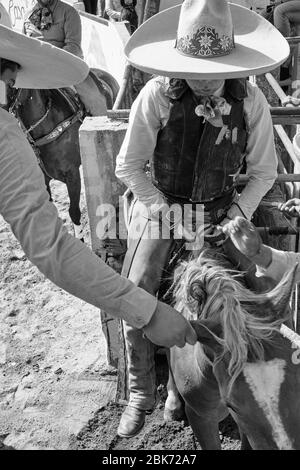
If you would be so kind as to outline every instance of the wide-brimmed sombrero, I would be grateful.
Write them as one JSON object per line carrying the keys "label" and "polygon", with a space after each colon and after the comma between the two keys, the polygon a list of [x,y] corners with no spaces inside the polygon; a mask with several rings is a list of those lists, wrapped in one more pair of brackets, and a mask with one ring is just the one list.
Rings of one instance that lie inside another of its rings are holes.
{"label": "wide-brimmed sombrero", "polygon": [[49,44],[33,38],[28,37],[11,29],[9,16],[4,7],[0,3],[0,58],[14,61],[20,65],[20,69],[17,75],[15,86],[18,88],[27,88],[46,89],[67,87],[82,82],[88,74],[89,70],[87,65],[84,61],[70,53]]}
{"label": "wide-brimmed sombrero", "polygon": [[132,65],[145,72],[171,77],[194,79],[238,78],[265,73],[275,68],[285,61],[290,51],[287,41],[275,27],[258,14],[246,8],[233,3],[229,3],[224,0],[185,0],[182,5],[178,5],[163,11],[154,16],[140,26],[130,38],[125,47],[125,54],[128,60]]}

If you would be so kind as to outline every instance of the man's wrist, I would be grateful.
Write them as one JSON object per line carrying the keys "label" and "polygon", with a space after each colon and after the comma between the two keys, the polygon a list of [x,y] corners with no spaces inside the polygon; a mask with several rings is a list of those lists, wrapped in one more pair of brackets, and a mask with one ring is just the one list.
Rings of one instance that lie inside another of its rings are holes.
{"label": "man's wrist", "polygon": [[259,249],[257,253],[255,255],[251,257],[251,261],[253,261],[256,265],[265,269],[267,269],[270,265],[272,261],[272,252],[270,248],[271,247],[265,246],[267,245],[262,244]]}

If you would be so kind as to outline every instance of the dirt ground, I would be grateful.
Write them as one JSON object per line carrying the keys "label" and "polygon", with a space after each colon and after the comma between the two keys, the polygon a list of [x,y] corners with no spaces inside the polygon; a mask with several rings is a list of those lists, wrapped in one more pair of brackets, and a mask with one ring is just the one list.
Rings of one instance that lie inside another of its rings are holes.
{"label": "dirt ground", "polygon": [[[28,260],[4,220],[0,219],[0,374],[0,449],[178,449],[196,449],[197,445],[190,428],[186,423],[163,423],[163,403],[166,393],[164,379],[160,385],[160,403],[152,415],[147,415],[145,428],[138,437],[126,440],[116,437],[118,422],[123,407],[114,403],[103,401],[108,391],[113,398],[116,390],[116,371],[106,366],[106,345],[100,324],[99,310],[71,296],[48,281]],[[72,230],[68,215],[68,199],[65,186],[58,182],[52,182],[53,200],[68,228]],[[234,424],[228,419],[220,429],[223,449],[235,449],[239,447],[238,434]],[[87,240],[88,225],[83,192],[82,195],[83,221]]]}
{"label": "dirt ground", "polygon": [[[94,418],[89,422],[75,438],[71,438],[70,449],[75,450],[83,450],[88,449],[97,450],[201,450],[189,425],[184,421],[171,423],[163,421],[163,402],[161,401],[153,413],[147,416],[145,425],[143,431],[137,436],[130,439],[122,439],[116,435],[116,431],[123,408],[117,404],[111,403],[96,413]],[[241,447],[238,438],[238,432],[233,421],[229,418],[220,425],[220,437],[223,450],[237,450]]]}
{"label": "dirt ground", "polygon": [[[0,284],[1,291],[0,300],[0,441],[3,445],[20,449],[45,448],[66,449],[69,445],[69,437],[72,433],[76,435],[102,405],[101,398],[103,386],[114,390],[116,377],[111,375],[105,368],[106,350],[100,324],[99,310],[66,293],[47,280],[27,259],[5,222],[1,218],[0,225],[0,267],[1,271]],[[52,185],[54,199],[61,217],[66,221],[68,228],[72,230],[68,215],[68,199],[65,186],[55,181]],[[87,229],[85,209],[83,217]]]}
{"label": "dirt ground", "polygon": [[[156,367],[159,403],[153,413],[146,416],[145,426],[140,434],[130,439],[123,439],[117,436],[116,431],[124,407],[115,403],[110,403],[98,411],[93,418],[78,434],[76,438],[71,439],[70,449],[77,450],[89,449],[114,450],[201,450],[187,421],[183,420],[179,422],[164,422],[163,417],[164,403],[167,396],[166,384],[167,376],[167,361],[164,355],[156,354]],[[229,416],[219,425],[221,445],[223,450],[238,450],[240,446],[239,436],[237,428],[233,420]]]}

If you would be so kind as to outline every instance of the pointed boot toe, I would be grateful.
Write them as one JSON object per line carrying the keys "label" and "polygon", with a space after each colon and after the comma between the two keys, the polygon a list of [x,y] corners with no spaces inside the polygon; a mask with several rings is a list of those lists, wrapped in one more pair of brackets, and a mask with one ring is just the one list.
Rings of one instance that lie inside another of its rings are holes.
{"label": "pointed boot toe", "polygon": [[125,438],[129,438],[134,436],[138,434],[144,426],[145,420],[145,411],[128,405],[123,413],[121,417],[120,423],[117,432],[118,436]]}

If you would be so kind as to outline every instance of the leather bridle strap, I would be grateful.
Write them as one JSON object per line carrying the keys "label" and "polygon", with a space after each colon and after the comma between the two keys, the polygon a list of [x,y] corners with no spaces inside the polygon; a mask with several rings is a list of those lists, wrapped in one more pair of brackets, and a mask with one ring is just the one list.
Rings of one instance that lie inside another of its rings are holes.
{"label": "leather bridle strap", "polygon": [[83,112],[84,111],[80,110],[70,118],[66,119],[57,125],[49,134],[34,141],[35,146],[39,147],[50,143],[54,141],[59,137],[73,124],[77,121],[81,121],[83,117]]}

